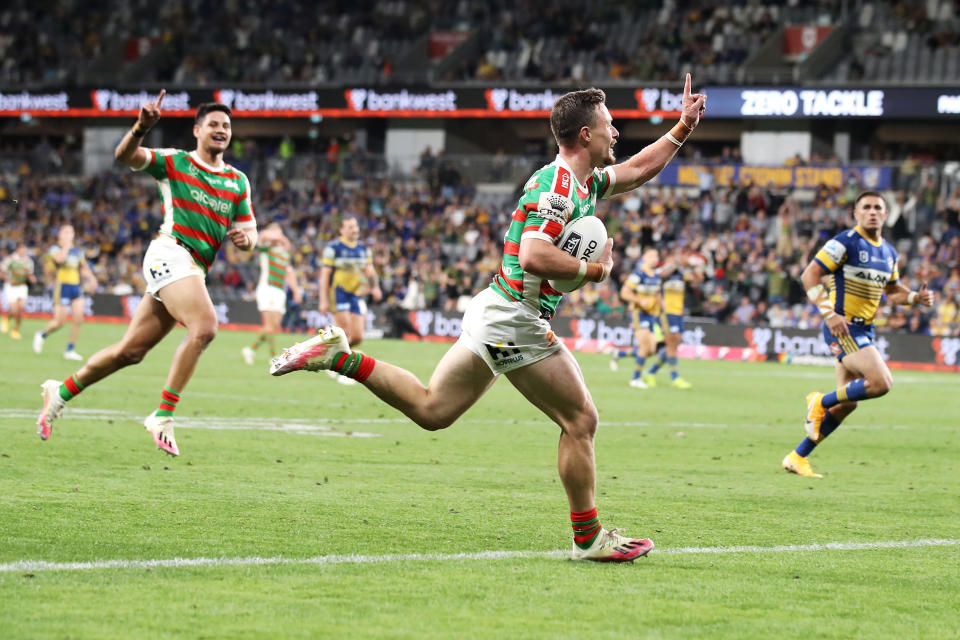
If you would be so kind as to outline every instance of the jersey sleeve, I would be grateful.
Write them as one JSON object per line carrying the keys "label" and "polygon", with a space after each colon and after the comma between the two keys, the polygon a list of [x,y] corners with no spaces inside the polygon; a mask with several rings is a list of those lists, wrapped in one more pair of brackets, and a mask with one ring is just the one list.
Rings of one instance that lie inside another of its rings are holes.
{"label": "jersey sleeve", "polygon": [[322,253],[321,260],[321,265],[329,267],[333,267],[336,256],[335,248],[331,245],[327,245],[324,249]]}
{"label": "jersey sleeve", "polygon": [[825,244],[817,253],[814,258],[814,261],[821,265],[824,269],[831,273],[835,271],[845,262],[847,250],[846,244],[842,240],[842,236],[836,236]]}
{"label": "jersey sleeve", "polygon": [[637,292],[637,288],[640,282],[640,276],[636,272],[632,272],[628,277],[624,284],[632,290]]}
{"label": "jersey sleeve", "polygon": [[614,196],[614,186],[616,182],[616,174],[612,167],[605,167],[601,169],[599,168],[594,168],[594,180],[596,181],[598,197],[602,199],[608,199]]}
{"label": "jersey sleeve", "polygon": [[556,244],[562,234],[563,229],[575,207],[570,196],[574,178],[569,171],[562,167],[552,167],[540,172],[530,179],[535,183],[527,191],[521,201],[521,205],[526,212],[526,216],[521,236],[521,243],[524,239],[535,238]]}
{"label": "jersey sleeve", "polygon": [[179,150],[170,148],[160,149],[143,148],[147,156],[145,164],[138,168],[134,168],[134,170],[144,171],[159,180],[163,179],[167,177],[167,164],[165,160],[166,156],[171,156],[179,152]]}
{"label": "jersey sleeve", "polygon": [[252,200],[250,183],[246,175],[241,173],[243,189],[240,199],[236,206],[236,214],[232,223],[232,228],[247,229],[256,229],[257,226],[252,205]]}
{"label": "jersey sleeve", "polygon": [[899,256],[897,252],[891,248],[893,254],[892,265],[892,272],[889,280],[888,281],[888,285],[897,283],[900,279],[899,268]]}

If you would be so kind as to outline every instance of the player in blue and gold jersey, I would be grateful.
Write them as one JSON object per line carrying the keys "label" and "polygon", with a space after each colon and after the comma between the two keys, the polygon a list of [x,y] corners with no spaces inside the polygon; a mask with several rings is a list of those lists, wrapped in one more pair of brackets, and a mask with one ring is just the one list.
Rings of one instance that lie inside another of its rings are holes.
{"label": "player in blue and gold jersey", "polygon": [[319,310],[322,315],[328,313],[333,305],[335,324],[344,329],[351,347],[362,343],[367,311],[362,297],[369,292],[375,301],[380,301],[382,297],[370,250],[359,241],[359,224],[353,216],[343,218],[340,227],[340,238],[325,247],[322,256],[322,264],[319,282]]}
{"label": "player in blue and gold jersey", "polygon": [[[893,377],[874,344],[874,318],[882,296],[897,304],[933,306],[934,294],[926,289],[925,282],[920,291],[912,291],[900,282],[897,251],[880,236],[888,213],[884,198],[878,192],[866,191],[858,196],[853,207],[857,226],[834,237],[818,252],[800,277],[809,298],[819,309],[824,319],[823,335],[837,359],[837,390],[827,393],[811,392],[807,397],[806,438],[784,458],[782,465],[787,471],[809,477],[823,477],[813,472],[807,457],[820,442],[838,428],[840,424],[856,407],[858,401],[884,396],[892,387]],[[822,284],[824,278],[829,278],[829,289]]]}
{"label": "player in blue and gold jersey", "polygon": [[49,250],[47,257],[53,264],[56,274],[54,288],[54,315],[43,331],[36,332],[33,339],[34,353],[41,354],[46,337],[64,325],[68,306],[72,315],[72,324],[69,341],[63,355],[65,359],[80,361],[84,359],[74,349],[84,317],[85,307],[85,298],[80,278],[84,280],[87,291],[91,293],[96,290],[97,282],[87,263],[82,249],[74,245],[75,232],[72,225],[67,224],[61,227],[58,233],[58,243]]}
{"label": "player in blue and gold jersey", "polygon": [[[649,386],[642,380],[643,370],[646,359],[656,353],[657,339],[654,334],[655,328],[660,322],[660,313],[662,306],[662,296],[661,291],[662,279],[657,267],[659,263],[659,251],[651,247],[644,251],[635,269],[621,287],[620,297],[629,304],[636,345],[633,351],[635,366],[633,377],[629,384],[633,387],[645,389]],[[612,350],[611,369],[616,371],[618,358],[626,356],[627,351]]]}

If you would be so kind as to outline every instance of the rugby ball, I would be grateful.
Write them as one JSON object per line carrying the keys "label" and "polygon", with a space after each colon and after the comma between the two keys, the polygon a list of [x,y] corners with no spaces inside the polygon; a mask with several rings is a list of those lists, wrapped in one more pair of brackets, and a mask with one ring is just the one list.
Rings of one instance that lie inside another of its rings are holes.
{"label": "rugby ball", "polygon": [[[557,245],[562,250],[585,262],[597,262],[607,240],[607,233],[603,222],[595,216],[589,215],[577,218],[568,222],[564,228]],[[576,278],[572,280],[548,280],[549,285],[558,292],[570,292],[580,288],[587,282],[584,278]]]}

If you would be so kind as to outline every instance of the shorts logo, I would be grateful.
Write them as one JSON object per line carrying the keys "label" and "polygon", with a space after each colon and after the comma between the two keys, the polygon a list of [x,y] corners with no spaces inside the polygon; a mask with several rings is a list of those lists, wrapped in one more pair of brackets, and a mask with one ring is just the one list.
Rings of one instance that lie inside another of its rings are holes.
{"label": "shorts logo", "polygon": [[492,360],[495,365],[503,365],[519,361],[523,359],[520,351],[512,341],[505,344],[492,345],[490,344],[484,344],[490,354]]}
{"label": "shorts logo", "polygon": [[565,252],[576,257],[579,251],[579,248],[582,241],[582,235],[572,231],[561,249]]}
{"label": "shorts logo", "polygon": [[157,280],[163,279],[169,277],[171,274],[170,270],[166,262],[162,262],[155,264],[148,269],[152,279]]}

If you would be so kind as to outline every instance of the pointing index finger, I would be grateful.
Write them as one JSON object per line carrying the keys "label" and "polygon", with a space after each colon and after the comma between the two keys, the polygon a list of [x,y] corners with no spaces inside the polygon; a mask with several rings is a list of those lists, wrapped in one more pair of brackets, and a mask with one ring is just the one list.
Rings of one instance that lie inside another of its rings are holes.
{"label": "pointing index finger", "polygon": [[685,77],[684,94],[684,98],[690,97],[691,93],[691,74],[687,73]]}
{"label": "pointing index finger", "polygon": [[161,89],[156,101],[156,104],[158,108],[160,107],[164,96],[165,96],[165,89]]}

